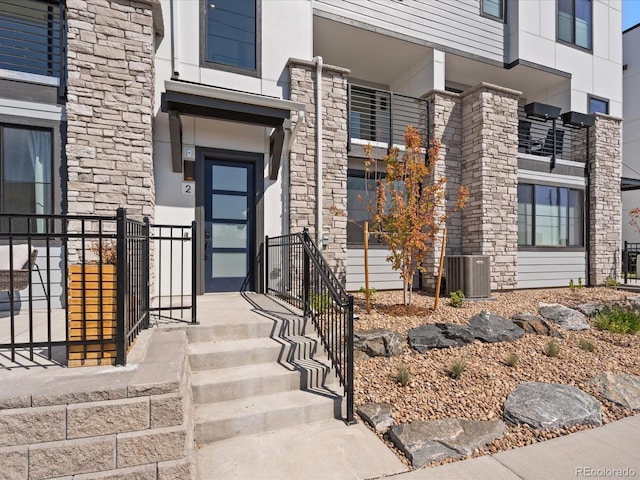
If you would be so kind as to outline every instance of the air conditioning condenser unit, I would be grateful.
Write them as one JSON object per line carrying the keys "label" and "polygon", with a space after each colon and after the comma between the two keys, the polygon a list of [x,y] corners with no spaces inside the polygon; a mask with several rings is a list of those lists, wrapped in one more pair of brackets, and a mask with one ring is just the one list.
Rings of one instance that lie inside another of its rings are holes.
{"label": "air conditioning condenser unit", "polygon": [[484,298],[490,296],[490,257],[479,255],[453,255],[445,257],[446,279],[446,294],[460,290],[464,293],[466,298]]}

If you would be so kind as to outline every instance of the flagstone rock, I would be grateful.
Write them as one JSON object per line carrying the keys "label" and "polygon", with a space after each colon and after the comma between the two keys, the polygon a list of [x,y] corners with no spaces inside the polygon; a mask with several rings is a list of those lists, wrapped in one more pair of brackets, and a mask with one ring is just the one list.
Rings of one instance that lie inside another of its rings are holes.
{"label": "flagstone rock", "polygon": [[360,417],[379,433],[385,433],[388,429],[388,428],[394,424],[391,405],[387,403],[365,403],[357,408],[357,412]]}
{"label": "flagstone rock", "polygon": [[415,328],[408,331],[408,335],[409,345],[413,348],[422,353],[434,348],[459,347],[471,342],[474,338],[473,334],[470,328],[459,325],[438,323],[433,325],[426,325]]}
{"label": "flagstone rock", "polygon": [[522,328],[525,332],[540,335],[552,335],[552,330],[548,322],[541,317],[527,313],[520,313],[513,316],[512,319],[513,323]]}
{"label": "flagstone rock", "polygon": [[477,421],[462,419],[448,418],[434,421],[415,421],[405,425],[394,425],[389,430],[389,437],[397,447],[406,454],[414,467],[419,468],[431,462],[452,458],[458,459],[465,455],[470,455],[477,449],[504,435],[506,428],[505,423],[499,420],[487,421]]}
{"label": "flagstone rock", "polygon": [[575,309],[587,316],[592,317],[598,313],[598,312],[604,308],[604,304],[598,303],[585,303],[576,306]]}
{"label": "flagstone rock", "polygon": [[575,425],[602,425],[602,408],[600,403],[592,396],[573,386],[568,385],[530,382],[521,384],[509,394],[504,405],[504,419],[513,424],[526,424],[538,430],[552,430]]}
{"label": "flagstone rock", "polygon": [[574,330],[576,331],[589,329],[590,327],[584,314],[578,311],[559,304],[552,304],[540,303],[539,308],[539,314],[547,320],[552,322],[567,330]]}
{"label": "flagstone rock", "polygon": [[589,381],[598,391],[602,396],[608,400],[631,410],[640,410],[640,377],[638,376],[627,374],[602,373],[591,378]]}
{"label": "flagstone rock", "polygon": [[362,352],[371,357],[383,356],[388,357],[396,356],[402,354],[406,345],[405,339],[397,333],[390,330],[382,329],[370,329],[372,330],[358,331],[354,332],[354,350]]}

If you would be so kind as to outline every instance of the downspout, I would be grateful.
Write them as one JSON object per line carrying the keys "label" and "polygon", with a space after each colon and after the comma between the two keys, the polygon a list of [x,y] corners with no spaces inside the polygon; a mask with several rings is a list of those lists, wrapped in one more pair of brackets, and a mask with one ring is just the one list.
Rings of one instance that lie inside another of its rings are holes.
{"label": "downspout", "polygon": [[586,237],[585,241],[586,265],[586,269],[585,273],[586,277],[586,286],[592,286],[590,275],[591,245],[591,228],[592,228],[590,219],[591,211],[591,197],[590,192],[591,182],[590,177],[591,173],[590,142],[590,127],[587,125],[586,130],[587,143],[586,141],[586,155],[587,159],[585,169],[585,180],[586,178],[585,194],[586,200],[585,205]]}
{"label": "downspout", "polygon": [[176,46],[177,38],[177,26],[178,22],[177,17],[177,12],[174,6],[174,0],[170,0],[169,8],[170,12],[171,36],[171,79],[176,79],[179,77],[179,73],[176,69],[177,63],[177,44]]}
{"label": "downspout", "polygon": [[316,65],[316,115],[315,113],[316,121],[316,241],[318,248],[322,248],[323,222],[322,211],[323,213],[323,163],[322,148],[323,126],[322,103],[322,76],[323,60],[321,56],[316,56],[313,60]]}
{"label": "downspout", "polygon": [[[291,150],[301,127],[304,122],[305,116],[305,110],[299,110],[297,120],[295,126],[290,132],[284,157],[286,164],[283,164],[282,169],[282,185],[290,185],[290,174],[289,169],[291,154]],[[283,218],[290,218],[290,195],[284,195]],[[283,234],[290,234],[290,226],[289,222],[284,222],[283,229]]]}

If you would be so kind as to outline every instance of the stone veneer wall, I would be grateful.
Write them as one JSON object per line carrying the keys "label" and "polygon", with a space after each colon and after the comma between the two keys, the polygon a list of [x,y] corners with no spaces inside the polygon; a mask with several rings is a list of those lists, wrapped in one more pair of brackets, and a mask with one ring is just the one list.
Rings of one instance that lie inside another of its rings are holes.
{"label": "stone veneer wall", "polygon": [[517,112],[519,92],[483,83],[462,94],[462,184],[470,188],[470,196],[466,207],[462,212],[462,254],[490,255],[491,261],[491,290],[512,289],[516,287],[517,275],[517,190],[518,176],[517,153],[518,140],[517,135],[518,121]]}
{"label": "stone veneer wall", "polygon": [[[346,213],[347,201],[347,80],[348,70],[324,64],[322,77],[323,105],[323,230],[329,233],[329,242],[323,253],[329,264],[334,266],[336,275],[342,280],[346,279],[347,237],[346,231],[347,221]],[[303,103],[306,107],[304,122],[292,147],[289,162],[289,225],[291,233],[301,232],[306,226],[315,242],[316,206],[316,68],[314,62],[291,59],[289,63],[291,82],[291,100]],[[293,111],[292,124],[298,121],[298,113]]]}
{"label": "stone veneer wall", "polygon": [[68,64],[66,164],[68,168],[67,197],[69,214],[115,215],[117,207],[126,207],[130,215],[139,219],[144,216],[153,217],[155,204],[152,150],[152,117],[153,113],[155,34],[153,13],[158,0],[67,0],[66,7],[68,26],[67,60]]}
{"label": "stone veneer wall", "polygon": [[589,263],[589,280],[591,285],[601,285],[608,276],[619,279],[621,260],[620,252],[622,239],[621,195],[620,190],[621,162],[621,142],[622,120],[602,114],[596,114],[595,126],[591,128],[589,137],[590,147],[589,165],[590,225],[590,234],[588,240],[590,246]]}
{"label": "stone veneer wall", "polygon": [[[461,180],[462,152],[461,148],[462,128],[462,104],[459,94],[441,91],[432,91],[425,96],[430,102],[430,129],[432,138],[438,139],[441,143],[440,153],[435,168],[432,181],[443,176],[447,177],[446,192],[446,209],[452,209],[456,199]],[[434,244],[423,264],[426,270],[423,275],[423,286],[429,290],[434,290],[436,285],[442,241],[441,234]],[[446,255],[462,254],[462,241],[461,237],[462,221],[462,215],[460,211],[450,217],[447,223],[447,236]],[[443,207],[440,213],[444,213]]]}
{"label": "stone veneer wall", "polygon": [[12,375],[0,380],[0,478],[16,479],[72,478],[77,480],[112,479],[189,480],[195,478],[193,413],[186,331],[171,331],[147,330],[138,337],[138,343],[148,341],[148,345],[136,345],[138,351],[146,351],[143,359],[137,361],[132,350],[129,367],[96,367],[73,371],[73,375],[65,369],[37,372],[16,382]]}

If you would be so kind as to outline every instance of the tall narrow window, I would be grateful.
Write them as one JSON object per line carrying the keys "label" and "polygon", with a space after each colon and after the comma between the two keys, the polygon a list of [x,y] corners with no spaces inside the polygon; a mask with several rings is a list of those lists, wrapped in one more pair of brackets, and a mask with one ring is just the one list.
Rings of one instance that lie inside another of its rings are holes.
{"label": "tall narrow window", "polygon": [[206,30],[205,61],[234,68],[254,71],[258,69],[257,38],[258,27],[257,18],[257,0],[211,0],[205,2],[206,16]]}
{"label": "tall narrow window", "polygon": [[493,17],[497,19],[504,20],[504,4],[503,0],[481,0],[481,11],[483,15]]}
{"label": "tall narrow window", "polygon": [[588,49],[592,49],[592,4],[591,0],[557,0],[558,9],[557,22],[558,39],[563,42],[570,43],[583,48]]}
{"label": "tall narrow window", "polygon": [[0,126],[0,154],[1,172],[0,195],[0,212],[11,214],[32,214],[41,215],[53,213],[52,176],[52,135],[50,130],[39,130],[10,126]]}

